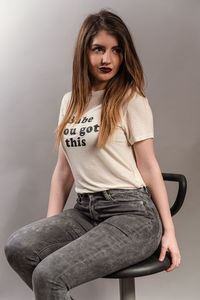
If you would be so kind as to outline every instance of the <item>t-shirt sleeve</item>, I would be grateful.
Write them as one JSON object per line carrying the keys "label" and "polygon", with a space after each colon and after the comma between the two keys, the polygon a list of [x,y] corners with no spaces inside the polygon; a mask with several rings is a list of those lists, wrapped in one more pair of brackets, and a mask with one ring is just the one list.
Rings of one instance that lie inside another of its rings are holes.
{"label": "t-shirt sleeve", "polygon": [[125,130],[128,142],[132,145],[136,142],[147,139],[148,138],[154,138],[154,137],[153,114],[147,98],[142,96],[138,94],[137,94],[128,102],[127,107],[125,113]]}
{"label": "t-shirt sleeve", "polygon": [[69,93],[64,94],[63,99],[62,97],[60,108],[58,120],[58,125],[60,124],[62,120],[65,115],[65,113],[66,113],[70,98],[71,94],[71,92],[67,92]]}

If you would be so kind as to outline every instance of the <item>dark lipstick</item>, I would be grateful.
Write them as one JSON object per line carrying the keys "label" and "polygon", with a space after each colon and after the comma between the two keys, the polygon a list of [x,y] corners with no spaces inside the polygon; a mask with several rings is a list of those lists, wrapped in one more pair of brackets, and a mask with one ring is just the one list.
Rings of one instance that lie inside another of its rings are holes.
{"label": "dark lipstick", "polygon": [[112,69],[110,68],[104,67],[100,67],[99,70],[104,73],[107,73],[112,71]]}

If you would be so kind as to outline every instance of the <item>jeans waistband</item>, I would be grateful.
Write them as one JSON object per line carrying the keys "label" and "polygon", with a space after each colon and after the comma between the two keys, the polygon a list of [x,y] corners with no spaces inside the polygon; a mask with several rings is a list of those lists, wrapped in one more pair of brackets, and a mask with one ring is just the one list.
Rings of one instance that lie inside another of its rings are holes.
{"label": "jeans waistband", "polygon": [[109,191],[124,191],[124,192],[128,191],[132,191],[136,190],[138,191],[142,190],[140,191],[146,191],[150,196],[151,194],[151,193],[149,189],[145,186],[135,189],[113,189],[103,190],[92,193],[77,193],[78,197],[86,197],[90,195],[103,194],[107,193],[108,192],[109,194]]}

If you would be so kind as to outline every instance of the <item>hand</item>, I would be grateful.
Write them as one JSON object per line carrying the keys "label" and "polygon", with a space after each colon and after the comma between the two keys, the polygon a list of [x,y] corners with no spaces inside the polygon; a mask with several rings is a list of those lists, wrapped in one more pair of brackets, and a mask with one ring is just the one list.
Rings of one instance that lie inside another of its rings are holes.
{"label": "hand", "polygon": [[174,231],[169,231],[171,232],[164,232],[161,243],[161,250],[159,258],[160,261],[163,261],[165,257],[167,251],[169,252],[172,259],[172,263],[170,267],[166,270],[168,272],[173,270],[180,265],[181,258],[175,235]]}

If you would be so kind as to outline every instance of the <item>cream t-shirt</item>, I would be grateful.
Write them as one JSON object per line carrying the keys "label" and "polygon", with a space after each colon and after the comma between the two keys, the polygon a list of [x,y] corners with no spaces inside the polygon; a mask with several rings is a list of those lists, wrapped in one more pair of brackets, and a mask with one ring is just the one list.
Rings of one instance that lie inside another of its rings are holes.
{"label": "cream t-shirt", "polygon": [[[74,177],[75,189],[76,193],[93,193],[99,191],[110,189],[134,189],[146,186],[137,167],[132,146],[135,142],[149,138],[154,138],[153,117],[151,109],[147,98],[135,93],[132,99],[122,107],[120,112],[123,121],[121,126],[119,123],[112,136],[108,140],[106,144],[103,148],[99,149],[95,146],[97,141],[100,122],[101,104],[103,95],[105,90],[92,91],[89,104],[81,118],[77,124],[68,123],[63,134],[61,142],[62,148],[71,168]],[[65,114],[71,95],[71,91],[65,94],[61,102],[58,124],[60,123]]]}

